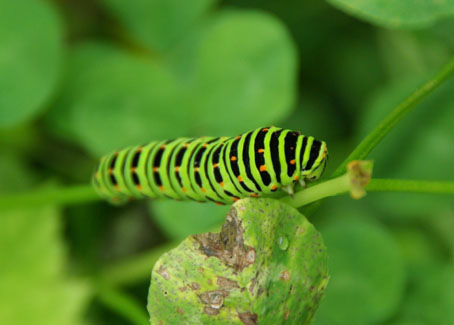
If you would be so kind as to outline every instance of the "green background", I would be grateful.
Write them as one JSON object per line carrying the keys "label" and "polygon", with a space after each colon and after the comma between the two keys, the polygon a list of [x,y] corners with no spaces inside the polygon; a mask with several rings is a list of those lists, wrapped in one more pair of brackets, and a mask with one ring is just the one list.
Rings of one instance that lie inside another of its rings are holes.
{"label": "green background", "polygon": [[[326,141],[330,152],[328,175],[375,125],[414,89],[428,79],[454,54],[454,1],[377,1],[241,0],[226,1],[112,0],[0,0],[0,195],[88,183],[97,158],[111,150],[155,140],[184,136],[235,135],[260,126],[273,125],[290,128]],[[166,201],[139,201],[117,208],[101,202],[71,206],[24,207],[0,212],[0,324],[128,324],[132,321],[111,307],[116,294],[96,294],[108,270],[126,279],[118,288],[136,300],[136,306],[145,313],[150,271],[134,275],[114,269],[116,264],[156,250],[160,245],[180,241],[188,235],[210,230],[221,222],[229,207]],[[385,193],[372,193],[358,202],[346,197],[328,198],[310,219],[322,234],[328,250],[331,279],[314,324],[454,324],[454,201],[452,196]],[[370,155],[375,161],[374,177],[454,180],[454,79],[442,85],[396,127]]]}

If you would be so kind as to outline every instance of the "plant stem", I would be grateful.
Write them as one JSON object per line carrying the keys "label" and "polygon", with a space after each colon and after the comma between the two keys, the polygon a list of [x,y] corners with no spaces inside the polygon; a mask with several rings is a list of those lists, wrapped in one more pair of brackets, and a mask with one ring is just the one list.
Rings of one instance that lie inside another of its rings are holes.
{"label": "plant stem", "polygon": [[148,315],[146,313],[143,307],[143,304],[136,301],[135,299],[115,288],[102,285],[97,287],[98,290],[97,295],[99,299],[103,304],[124,317],[126,319],[132,324],[145,325],[149,325]]}
{"label": "plant stem", "polygon": [[448,194],[454,194],[454,181],[428,181],[410,180],[388,179],[372,179],[366,188],[367,191],[386,192],[412,192],[425,193]]}
{"label": "plant stem", "polygon": [[300,191],[294,194],[293,198],[289,197],[285,197],[280,200],[285,203],[292,206],[297,208],[322,199],[326,197],[338,195],[344,193],[349,192],[350,186],[349,178],[347,174],[330,180],[329,180]]}
{"label": "plant stem", "polygon": [[62,205],[67,204],[77,204],[101,200],[100,196],[95,191],[91,185],[78,185],[80,186],[75,186],[60,188],[50,188],[38,189],[28,192],[16,194],[11,194],[0,196],[0,210],[11,208],[16,208],[25,206],[29,207],[34,206],[50,204]]}
{"label": "plant stem", "polygon": [[[454,182],[446,181],[426,181],[412,180],[390,179],[371,179],[369,184],[366,186],[366,190],[372,192],[405,192],[422,193],[445,194],[454,194]],[[311,203],[322,199],[328,197],[346,193],[350,191],[350,185],[348,175],[344,175],[313,186],[307,189],[295,193],[293,199],[289,197],[285,197],[281,200],[287,204],[298,208]]]}
{"label": "plant stem", "polygon": [[454,74],[454,59],[452,59],[444,66],[443,66],[439,73],[430,80],[424,85],[419,88],[396,107],[371,133],[367,135],[344,161],[335,171],[332,176],[333,177],[341,175],[345,170],[347,163],[353,160],[360,160],[365,159],[372,150],[392,129],[400,120],[414,108],[427,96],[448,78]]}

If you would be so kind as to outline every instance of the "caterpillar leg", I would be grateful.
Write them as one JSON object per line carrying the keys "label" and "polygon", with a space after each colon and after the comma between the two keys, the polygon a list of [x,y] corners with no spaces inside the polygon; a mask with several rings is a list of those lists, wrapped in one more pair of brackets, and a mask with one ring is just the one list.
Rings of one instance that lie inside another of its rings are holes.
{"label": "caterpillar leg", "polygon": [[300,178],[299,181],[300,185],[304,188],[306,188],[306,185],[307,187],[305,180],[304,182],[304,178]]}
{"label": "caterpillar leg", "polygon": [[294,183],[290,184],[286,186],[282,187],[282,190],[289,194],[291,198],[293,198],[294,190],[293,188],[294,184],[292,184]]}

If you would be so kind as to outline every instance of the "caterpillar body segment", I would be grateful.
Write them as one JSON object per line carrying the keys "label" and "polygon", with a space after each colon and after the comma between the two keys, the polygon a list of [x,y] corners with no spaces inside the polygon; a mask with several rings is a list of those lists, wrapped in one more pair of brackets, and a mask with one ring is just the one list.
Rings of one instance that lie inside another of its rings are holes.
{"label": "caterpillar body segment", "polygon": [[123,202],[133,198],[167,198],[179,200],[209,201],[220,204],[228,204],[244,197],[255,197],[272,193],[281,188],[292,194],[293,185],[298,181],[302,183],[319,179],[325,168],[328,156],[326,143],[290,130],[273,127],[266,127],[253,130],[242,135],[230,138],[224,137],[178,138],[173,140],[152,142],[146,145],[129,147],[102,157],[93,176],[93,184],[100,195],[114,202]]}

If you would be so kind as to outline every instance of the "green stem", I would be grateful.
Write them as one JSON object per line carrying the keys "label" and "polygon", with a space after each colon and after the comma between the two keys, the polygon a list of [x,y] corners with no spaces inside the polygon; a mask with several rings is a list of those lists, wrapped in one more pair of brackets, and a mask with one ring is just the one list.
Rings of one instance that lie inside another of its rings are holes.
{"label": "green stem", "polygon": [[138,302],[130,296],[124,293],[117,289],[103,285],[101,285],[97,288],[98,290],[98,298],[104,305],[112,310],[117,313],[121,315],[126,319],[132,324],[145,325],[149,325],[148,315],[143,307],[143,304]]}
{"label": "green stem", "polygon": [[408,180],[380,179],[372,179],[366,188],[367,191],[386,192],[412,192],[423,193],[446,194],[454,194],[454,181],[430,181]]}
{"label": "green stem", "polygon": [[294,207],[298,208],[308,204],[322,199],[326,197],[338,195],[344,193],[349,192],[350,186],[349,176],[346,173],[345,175],[326,181],[295,193],[293,198],[289,197],[285,197],[280,200],[285,203]]}
{"label": "green stem", "polygon": [[333,177],[341,175],[345,170],[347,163],[353,160],[364,160],[372,150],[391,130],[395,125],[419,103],[434,90],[447,79],[454,74],[454,59],[452,59],[444,66],[438,74],[424,85],[418,89],[395,108],[372,132],[363,139],[360,143],[353,151],[335,171],[332,176]]}
{"label": "green stem", "polygon": [[9,194],[0,196],[0,210],[11,208],[16,208],[25,206],[29,207],[34,206],[50,204],[62,205],[71,204],[77,204],[101,200],[100,196],[95,191],[91,185],[81,185],[77,186],[67,187],[61,188],[37,189],[33,191],[16,194]]}

